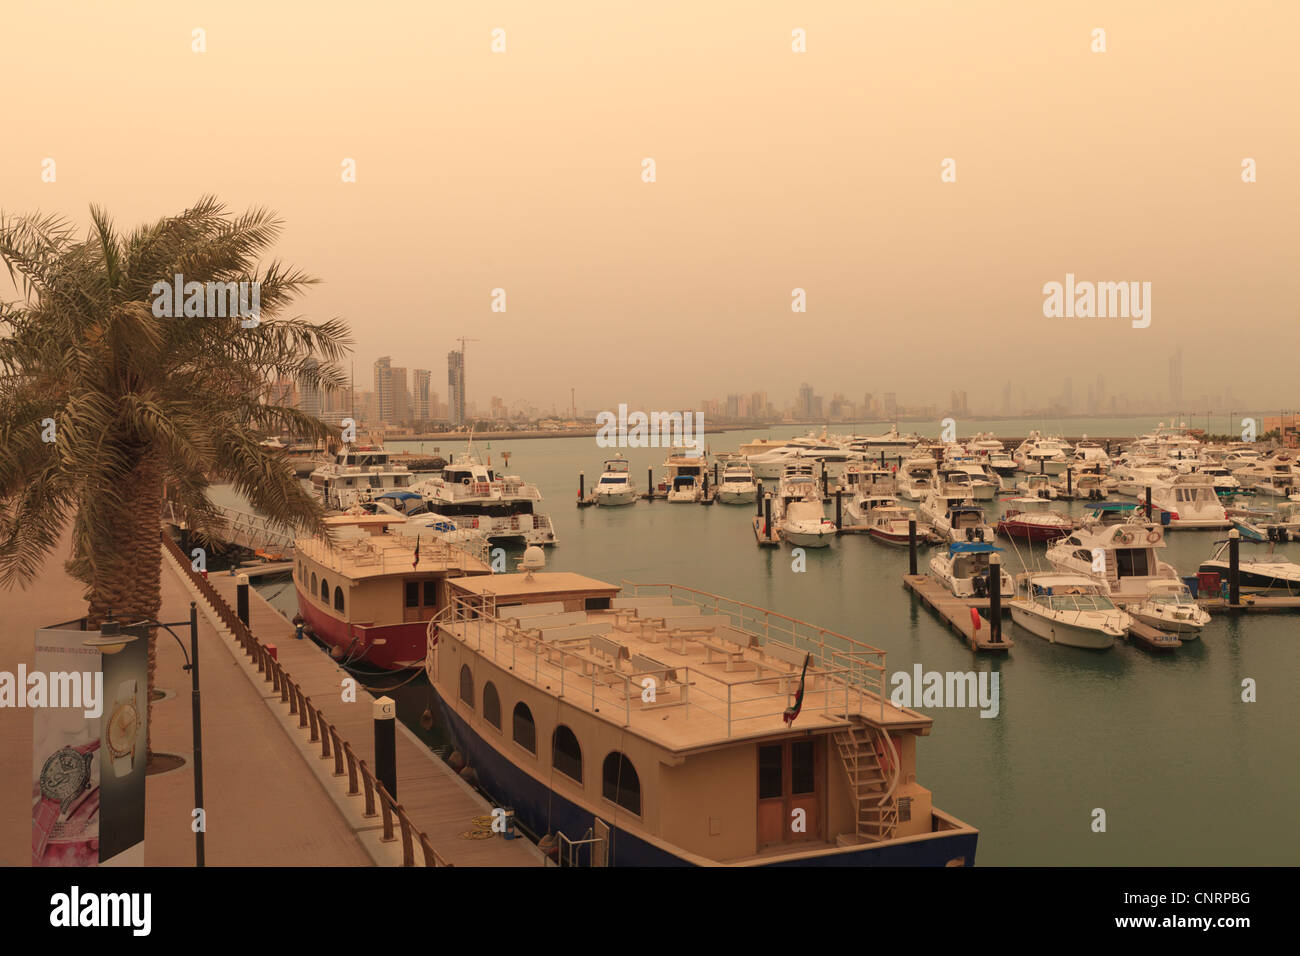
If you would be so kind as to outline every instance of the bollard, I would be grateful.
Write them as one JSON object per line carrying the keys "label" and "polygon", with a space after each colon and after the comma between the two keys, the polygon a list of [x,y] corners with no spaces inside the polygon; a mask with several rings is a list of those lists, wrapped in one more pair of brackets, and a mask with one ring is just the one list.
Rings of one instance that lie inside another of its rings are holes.
{"label": "bollard", "polygon": [[247,626],[250,622],[249,617],[249,577],[245,574],[239,574],[237,580],[237,613],[241,622]]}
{"label": "bollard", "polygon": [[651,467],[647,469],[647,500],[653,500],[654,494],[653,469]]}
{"label": "bollard", "polygon": [[842,521],[842,490],[837,487],[835,494],[835,521],[837,530],[842,530],[843,526]]}
{"label": "bollard", "polygon": [[763,504],[764,498],[761,480],[757,482],[756,507],[756,517],[761,517],[763,514]]}
{"label": "bollard", "polygon": [[1229,533],[1229,604],[1234,605],[1240,604],[1239,544],[1240,540],[1240,531],[1234,527]]}
{"label": "bollard", "polygon": [[771,517],[771,497],[767,495],[764,499],[764,536],[768,539],[772,538]]}
{"label": "bollard", "polygon": [[585,474],[580,471],[579,482],[579,490],[578,499],[580,502],[584,500],[585,496]]}
{"label": "bollard", "polygon": [[990,555],[989,563],[990,639],[991,643],[1001,643],[1002,618],[1001,613],[1001,563],[1000,556],[995,553]]}
{"label": "bollard", "polygon": [[908,527],[909,549],[909,574],[913,576],[917,575],[917,527],[915,517],[909,519]]}
{"label": "bollard", "polygon": [[1151,486],[1147,486],[1145,490],[1145,508],[1148,521],[1153,521],[1152,490]]}
{"label": "bollard", "polygon": [[704,500],[707,500],[709,495],[709,475],[706,468],[703,472],[703,484],[702,488]]}
{"label": "bollard", "polygon": [[396,753],[395,728],[395,705],[393,700],[385,695],[373,701],[374,732],[375,776],[393,798],[397,799]]}

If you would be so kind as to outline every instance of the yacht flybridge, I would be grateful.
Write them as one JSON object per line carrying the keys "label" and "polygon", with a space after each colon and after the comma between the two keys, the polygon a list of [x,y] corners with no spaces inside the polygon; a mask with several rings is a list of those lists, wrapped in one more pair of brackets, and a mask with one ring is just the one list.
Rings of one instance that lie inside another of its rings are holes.
{"label": "yacht flybridge", "polygon": [[1099,584],[1104,592],[1120,603],[1140,603],[1146,600],[1153,587],[1180,580],[1174,567],[1160,560],[1157,552],[1167,546],[1162,525],[1142,520],[1136,505],[1112,503],[1096,508],[1089,523],[1061,539],[1046,551],[1047,561],[1061,573],[1082,575]]}
{"label": "yacht flybridge", "polygon": [[837,533],[836,525],[825,517],[824,506],[811,465],[788,465],[773,498],[772,516],[773,524],[782,539],[795,546],[820,548],[828,546]]}
{"label": "yacht flybridge", "polygon": [[[934,806],[930,791],[917,781],[917,745],[932,729],[931,717],[890,703],[885,653],[851,637],[727,598],[679,585],[619,586],[573,573],[544,573],[540,554],[525,554],[524,571],[451,582],[450,603],[427,627],[426,671],[449,734],[496,805],[511,806],[520,822],[534,833],[554,835],[564,862],[605,866],[721,865],[973,865],[978,831]],[[805,826],[789,825],[794,813]]]}
{"label": "yacht flybridge", "polygon": [[1169,482],[1154,484],[1151,489],[1151,505],[1169,514],[1169,528],[1174,529],[1221,529],[1230,527],[1231,523],[1220,501],[1211,478],[1200,474],[1177,475]]}
{"label": "yacht flybridge", "polygon": [[410,490],[423,495],[427,508],[456,522],[459,528],[481,531],[490,541],[522,544],[553,545],[558,543],[550,517],[536,512],[535,507],[542,497],[538,489],[518,476],[500,476],[467,451],[443,468],[443,473],[413,485]]}
{"label": "yacht flybridge", "polygon": [[1013,453],[1013,457],[1021,471],[1029,473],[1040,473],[1055,476],[1062,474],[1068,462],[1066,447],[1060,439],[1043,437],[1039,431],[1031,431],[1029,436]]}
{"label": "yacht flybridge", "polygon": [[310,480],[326,507],[339,511],[345,511],[359,502],[372,500],[385,492],[410,488],[414,476],[405,465],[391,463],[389,454],[380,445],[366,444],[354,444],[341,447],[331,461],[322,463],[310,473]]}
{"label": "yacht flybridge", "polygon": [[691,503],[703,501],[704,496],[704,484],[706,473],[706,462],[701,454],[691,454],[687,448],[673,448],[664,462],[665,472],[665,479],[661,487],[665,490],[667,501],[671,503]]}

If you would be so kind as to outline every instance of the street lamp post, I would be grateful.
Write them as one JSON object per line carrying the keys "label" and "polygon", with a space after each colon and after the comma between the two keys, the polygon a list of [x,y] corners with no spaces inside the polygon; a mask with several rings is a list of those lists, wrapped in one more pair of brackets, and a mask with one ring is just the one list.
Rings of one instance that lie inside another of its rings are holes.
{"label": "street lamp post", "polygon": [[[178,643],[186,660],[183,669],[190,672],[192,689],[192,737],[194,772],[194,790],[195,810],[204,811],[203,791],[201,728],[201,709],[197,619],[196,603],[191,601],[188,621],[164,623],[151,618],[138,621],[129,626],[141,624],[159,627],[167,631]],[[195,851],[196,867],[205,867],[205,836],[206,818],[200,820],[195,832]],[[107,635],[120,633],[121,623],[113,620],[111,609],[101,627],[101,634]],[[188,624],[190,631],[190,648],[188,654],[182,639],[170,628]]]}

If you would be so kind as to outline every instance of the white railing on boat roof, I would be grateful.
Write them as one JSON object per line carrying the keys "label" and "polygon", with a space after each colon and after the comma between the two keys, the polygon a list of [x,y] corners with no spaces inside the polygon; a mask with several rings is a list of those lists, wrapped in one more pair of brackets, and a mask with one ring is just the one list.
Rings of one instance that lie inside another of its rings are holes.
{"label": "white railing on boat roof", "polygon": [[[398,542],[399,547],[377,547],[370,535],[338,538],[331,544],[318,539],[299,539],[297,552],[342,573],[344,561],[353,568],[375,569],[382,573],[406,570],[413,574],[429,570],[432,565],[465,571],[482,569],[488,566],[489,545],[484,538],[470,538],[452,543],[430,530],[409,529],[385,534],[382,538]],[[418,540],[420,550],[420,564],[414,564],[414,551]]]}
{"label": "white railing on boat roof", "polygon": [[[650,671],[625,670],[582,653],[581,645],[589,644],[589,636],[552,642],[521,625],[520,619],[497,617],[494,594],[455,596],[427,625],[427,650],[430,660],[438,642],[438,628],[460,625],[452,635],[480,654],[490,649],[494,662],[508,666],[513,674],[558,697],[588,697],[593,713],[623,713],[624,726],[630,725],[634,703],[641,710],[644,678],[654,679],[657,694],[653,706],[679,705],[705,712],[724,725],[726,739],[746,736],[745,725],[771,721],[793,705],[797,682],[793,674],[763,675],[744,681],[725,681],[704,669],[664,664]],[[818,686],[807,694],[822,697],[819,704],[811,702],[806,694],[803,710],[844,717],[865,714],[865,707],[876,706],[883,721],[885,694],[884,652],[847,637],[766,611],[771,635],[785,635],[814,656],[807,677]],[[773,694],[737,697],[736,688],[775,683],[785,684],[785,689]],[[783,630],[780,621],[811,628],[819,636],[815,646],[797,631]],[[827,637],[857,646],[857,650],[838,649],[824,642]],[[693,589],[679,589],[723,602],[729,600]],[[728,613],[719,602],[718,614]],[[754,704],[767,704],[755,713]],[[641,585],[645,588],[675,586]]]}

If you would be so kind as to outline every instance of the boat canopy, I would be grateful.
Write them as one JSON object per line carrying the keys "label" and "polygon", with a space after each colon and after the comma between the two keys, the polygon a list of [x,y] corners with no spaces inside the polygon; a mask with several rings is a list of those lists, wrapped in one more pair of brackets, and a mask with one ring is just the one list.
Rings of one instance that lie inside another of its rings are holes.
{"label": "boat canopy", "polygon": [[387,499],[390,498],[399,501],[406,501],[412,499],[422,499],[422,496],[416,493],[405,491],[391,491],[377,496],[377,500]]}
{"label": "boat canopy", "polygon": [[1137,503],[1125,502],[1107,502],[1093,507],[1093,513],[1130,511],[1144,506]]}
{"label": "boat canopy", "polygon": [[949,545],[949,553],[983,553],[1000,552],[1005,549],[986,543],[978,543],[954,542]]}

